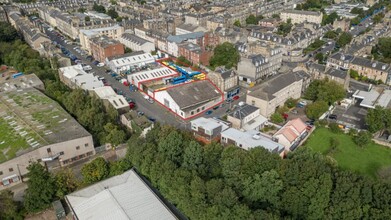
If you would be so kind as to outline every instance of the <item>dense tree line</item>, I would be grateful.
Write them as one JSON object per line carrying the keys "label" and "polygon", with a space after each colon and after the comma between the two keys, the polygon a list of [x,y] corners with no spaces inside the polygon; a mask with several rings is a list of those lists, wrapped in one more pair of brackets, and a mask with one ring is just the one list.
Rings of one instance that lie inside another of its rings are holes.
{"label": "dense tree line", "polygon": [[391,37],[381,37],[383,38],[379,38],[378,42],[372,49],[372,55],[373,55],[375,59],[380,60],[387,63],[391,62]]}
{"label": "dense tree line", "polygon": [[[356,25],[360,23],[361,19],[362,19],[373,14],[375,10],[378,10],[383,7],[389,7],[390,3],[390,1],[388,0],[380,0],[377,2],[369,8],[370,9],[364,11],[362,8],[353,8],[351,11],[352,14],[356,14],[358,16],[351,20],[351,24],[354,25]],[[382,16],[373,16],[377,18],[374,19],[375,22],[379,22],[379,18]],[[388,10],[388,8],[385,9]]]}
{"label": "dense tree line", "polygon": [[115,109],[111,108],[106,109],[98,98],[90,95],[79,89],[73,90],[68,89],[59,79],[57,71],[51,68],[49,60],[40,57],[38,52],[32,49],[24,42],[17,37],[17,34],[13,39],[8,33],[12,33],[12,27],[8,24],[0,24],[0,63],[13,67],[17,70],[28,74],[35,73],[45,84],[45,94],[57,101],[72,115],[77,119],[79,123],[83,126],[93,135],[95,143],[111,143],[115,146],[126,141],[126,133],[118,127],[118,113]]}
{"label": "dense tree line", "polygon": [[390,184],[375,181],[338,168],[334,160],[312,152],[308,149],[300,149],[283,160],[276,155],[261,148],[256,148],[249,151],[245,151],[236,147],[223,147],[217,143],[203,145],[195,141],[189,133],[179,131],[174,128],[165,126],[157,126],[143,139],[134,139],[129,142],[128,157],[137,169],[150,180],[153,185],[158,188],[165,198],[174,204],[186,215],[191,219],[344,219],[389,219],[391,215],[391,188]]}

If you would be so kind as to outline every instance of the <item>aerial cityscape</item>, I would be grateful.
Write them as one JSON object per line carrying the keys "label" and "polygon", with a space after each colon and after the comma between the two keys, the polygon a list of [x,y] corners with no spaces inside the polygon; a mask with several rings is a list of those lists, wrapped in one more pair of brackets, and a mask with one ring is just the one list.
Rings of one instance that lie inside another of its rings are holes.
{"label": "aerial cityscape", "polygon": [[59,220],[93,220],[247,219],[391,219],[391,0],[219,0],[215,1],[167,0],[0,0],[0,219]]}

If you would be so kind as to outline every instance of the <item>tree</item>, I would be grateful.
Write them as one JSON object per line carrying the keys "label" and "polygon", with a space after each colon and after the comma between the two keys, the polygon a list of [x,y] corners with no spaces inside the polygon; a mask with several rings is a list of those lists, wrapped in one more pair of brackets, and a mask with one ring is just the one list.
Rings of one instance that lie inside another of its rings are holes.
{"label": "tree", "polygon": [[71,169],[69,168],[65,168],[67,169],[63,169],[56,173],[54,177],[54,181],[56,186],[56,196],[63,200],[64,196],[76,190],[79,185],[79,183],[76,179]]}
{"label": "tree", "polygon": [[387,109],[384,108],[380,106],[377,106],[373,109],[369,109],[365,120],[368,126],[368,131],[369,131],[373,133],[387,129],[391,128],[391,110]]}
{"label": "tree", "polygon": [[376,14],[373,18],[373,20],[375,24],[380,23],[383,19],[385,15],[383,13],[380,13]]}
{"label": "tree", "polygon": [[286,102],[285,101],[285,105],[289,108],[292,108],[296,106],[298,101],[297,99],[289,98],[288,98]]}
{"label": "tree", "polygon": [[245,198],[252,202],[258,202],[270,204],[274,206],[274,207],[278,207],[280,200],[279,196],[280,192],[283,188],[283,182],[280,180],[279,175],[274,169],[270,171],[266,171],[260,175],[256,174],[252,177],[251,177],[244,181],[244,189],[243,194]]}
{"label": "tree", "polygon": [[10,219],[8,220],[15,219],[24,219],[20,216],[19,216],[17,203],[13,200],[13,192],[9,190],[2,190],[4,191],[0,191],[0,219]]}
{"label": "tree", "polygon": [[94,2],[93,9],[93,10],[98,12],[101,13],[106,13],[106,10],[104,6],[103,5],[99,5],[95,3]]}
{"label": "tree", "polygon": [[349,74],[352,79],[356,79],[357,80],[358,79],[360,75],[359,75],[358,71],[351,69],[349,69]]}
{"label": "tree", "polygon": [[158,146],[159,152],[169,160],[178,165],[182,162],[183,144],[183,137],[178,131],[174,130],[175,131],[170,132],[168,136],[158,144]]}
{"label": "tree", "polygon": [[328,15],[326,14],[323,15],[322,21],[322,25],[332,24],[335,20],[339,18],[338,14],[336,12],[332,12],[332,13]]}
{"label": "tree", "polygon": [[338,33],[336,31],[330,30],[331,31],[327,31],[324,35],[325,38],[332,39],[336,39],[338,37]]}
{"label": "tree", "polygon": [[273,13],[272,18],[280,18],[280,15],[278,14],[274,14]]}
{"label": "tree", "polygon": [[27,176],[30,179],[26,182],[28,187],[25,194],[24,201],[24,206],[28,212],[37,212],[47,208],[50,206],[55,194],[55,184],[51,175],[41,164],[37,162],[33,162],[27,168],[29,172]]}
{"label": "tree", "polygon": [[246,23],[247,25],[251,24],[255,25],[258,24],[257,17],[254,16],[256,15],[250,14],[252,15],[248,15],[250,16],[246,18]]}
{"label": "tree", "polygon": [[311,82],[305,93],[305,98],[314,101],[324,101],[328,103],[330,105],[333,103],[342,99],[345,97],[346,93],[345,89],[339,84],[334,81],[330,80],[327,78],[323,80],[315,80]]}
{"label": "tree", "polygon": [[0,41],[5,42],[10,42],[15,40],[19,38],[19,35],[15,29],[8,23],[4,22],[0,22]]}
{"label": "tree", "polygon": [[342,48],[343,47],[351,42],[352,38],[352,35],[350,33],[346,32],[342,32],[337,41],[336,42],[338,46]]}
{"label": "tree", "polygon": [[324,59],[324,57],[323,53],[320,52],[315,55],[315,60],[319,61],[318,62],[318,63],[322,63]]}
{"label": "tree", "polygon": [[88,22],[92,19],[88,16],[86,16],[84,20],[86,21],[84,22]]}
{"label": "tree", "polygon": [[109,168],[107,163],[104,158],[100,157],[98,157],[89,163],[85,164],[82,168],[81,171],[83,178],[84,182],[89,184],[90,183],[94,183],[104,179],[105,178],[109,175]]}
{"label": "tree", "polygon": [[383,38],[379,38],[379,40],[377,44],[373,50],[373,52],[377,53],[384,57],[385,58],[391,58],[391,37],[381,37]]}
{"label": "tree", "polygon": [[363,147],[367,145],[371,142],[372,135],[368,132],[364,131],[360,131],[357,135],[353,137],[353,141],[360,147]]}
{"label": "tree", "polygon": [[110,143],[113,147],[115,147],[125,142],[126,140],[126,134],[122,129],[121,131],[118,127],[111,123],[107,123],[104,127],[104,129],[107,133],[107,137],[106,135],[105,140],[106,143]]}
{"label": "tree", "polygon": [[316,101],[312,103],[307,105],[305,111],[308,118],[313,119],[317,119],[324,113],[328,110],[328,106],[327,102],[323,101]]}
{"label": "tree", "polygon": [[117,5],[117,1],[115,0],[110,0],[110,4],[115,5]]}
{"label": "tree", "polygon": [[108,15],[113,19],[119,18],[118,17],[119,15],[118,14],[114,8],[110,8],[107,12],[107,16]]}
{"label": "tree", "polygon": [[292,20],[288,19],[288,21],[286,23],[284,22],[281,23],[278,28],[277,34],[285,36],[290,33],[293,26],[290,21]]}
{"label": "tree", "polygon": [[235,20],[234,24],[232,25],[239,27],[241,27],[241,24],[239,20]]}
{"label": "tree", "polygon": [[82,13],[86,12],[86,9],[81,7],[81,8],[78,9],[79,14],[80,13]]}
{"label": "tree", "polygon": [[277,123],[278,124],[284,122],[284,120],[283,116],[279,113],[275,113],[271,115],[271,120],[273,123]]}
{"label": "tree", "polygon": [[187,169],[190,170],[199,171],[199,169],[203,162],[203,150],[202,146],[195,141],[191,141],[187,147],[185,148],[183,156],[183,162],[182,166]]}
{"label": "tree", "polygon": [[211,58],[210,61],[210,65],[213,69],[219,66],[225,66],[227,69],[231,69],[232,67],[236,67],[238,62],[239,62],[240,56],[239,52],[237,50],[234,45],[228,42],[224,42],[223,44],[220,44],[216,46],[214,50],[214,54]]}

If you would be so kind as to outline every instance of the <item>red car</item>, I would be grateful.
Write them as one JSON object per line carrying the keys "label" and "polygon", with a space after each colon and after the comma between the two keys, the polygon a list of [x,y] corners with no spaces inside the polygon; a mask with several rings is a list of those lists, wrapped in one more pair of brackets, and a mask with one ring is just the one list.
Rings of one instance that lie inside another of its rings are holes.
{"label": "red car", "polygon": [[238,100],[239,98],[239,96],[235,96],[234,95],[233,100]]}
{"label": "red car", "polygon": [[129,105],[130,109],[136,108],[135,107],[135,103],[134,102],[130,102]]}

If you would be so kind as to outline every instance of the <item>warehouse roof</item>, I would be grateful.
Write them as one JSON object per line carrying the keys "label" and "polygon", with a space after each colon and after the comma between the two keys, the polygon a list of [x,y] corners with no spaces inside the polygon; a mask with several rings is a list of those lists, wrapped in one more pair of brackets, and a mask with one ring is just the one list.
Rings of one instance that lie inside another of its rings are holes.
{"label": "warehouse roof", "polygon": [[152,219],[166,220],[177,219],[177,218],[135,171],[134,168],[120,175],[115,176],[78,191],[66,196],[66,200],[71,207],[75,216],[79,219],[92,219],[109,220],[113,219],[118,220],[127,219],[138,220]]}

